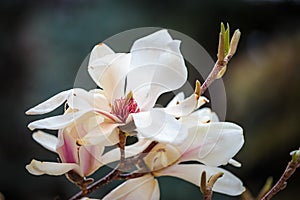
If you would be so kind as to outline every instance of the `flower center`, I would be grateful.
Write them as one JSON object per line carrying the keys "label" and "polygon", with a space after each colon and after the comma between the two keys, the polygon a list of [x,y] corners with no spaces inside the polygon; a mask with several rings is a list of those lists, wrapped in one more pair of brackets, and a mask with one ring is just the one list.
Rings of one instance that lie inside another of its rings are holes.
{"label": "flower center", "polygon": [[119,118],[122,122],[126,122],[126,120],[131,113],[136,113],[140,112],[140,110],[137,103],[133,97],[131,96],[133,95],[128,95],[128,96],[124,98],[124,97],[119,99],[115,99],[113,104],[112,107],[111,114],[112,114]]}

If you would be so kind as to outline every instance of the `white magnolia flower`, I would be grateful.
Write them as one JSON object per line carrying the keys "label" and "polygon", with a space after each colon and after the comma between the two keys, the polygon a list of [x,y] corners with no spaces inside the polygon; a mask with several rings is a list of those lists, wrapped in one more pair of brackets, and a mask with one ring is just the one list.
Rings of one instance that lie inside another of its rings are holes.
{"label": "white magnolia flower", "polygon": [[202,100],[195,93],[185,100],[185,103],[164,109],[158,108],[153,108],[157,99],[162,94],[177,89],[183,85],[187,78],[187,70],[182,56],[180,52],[180,41],[172,39],[166,30],[161,30],[135,41],[131,49],[130,53],[116,53],[106,45],[102,43],[95,46],[90,55],[88,71],[94,81],[102,89],[87,91],[77,88],[62,92],[56,95],[26,112],[28,114],[43,114],[52,111],[65,102],[74,111],[69,113],[32,122],[27,126],[31,129],[62,129],[68,127],[74,122],[81,123],[80,120],[83,116],[93,113],[96,117],[101,116],[104,120],[100,120],[99,125],[102,131],[93,131],[85,135],[79,142],[81,145],[91,145],[100,143],[104,143],[110,145],[118,143],[118,131],[114,131],[118,127],[127,132],[135,131],[140,138],[147,138],[165,143],[172,143],[177,144],[181,143],[187,134],[187,129],[177,120],[172,116],[181,115],[186,115],[199,107]]}
{"label": "white magnolia flower", "polygon": [[[208,177],[218,172],[222,172],[225,174],[213,185],[213,191],[231,195],[240,195],[244,190],[243,184],[239,179],[229,172],[217,166],[232,163],[236,164],[239,163],[231,158],[239,151],[242,146],[244,141],[242,128],[236,124],[225,122],[218,122],[218,117],[206,107],[180,119],[188,128],[188,136],[181,145],[164,144],[160,143],[154,147],[144,160],[151,173],[138,178],[128,180],[116,188],[104,197],[104,200],[115,199],[148,199],[154,200],[159,199],[160,195],[158,183],[155,177],[166,176],[172,176],[180,178],[199,186],[202,171],[206,171]],[[135,144],[127,147],[126,153],[132,154],[132,152],[140,152],[145,148]],[[109,152],[103,156],[107,161],[112,161],[114,156],[119,156],[117,152]],[[185,161],[198,161],[200,164],[186,164]]]}

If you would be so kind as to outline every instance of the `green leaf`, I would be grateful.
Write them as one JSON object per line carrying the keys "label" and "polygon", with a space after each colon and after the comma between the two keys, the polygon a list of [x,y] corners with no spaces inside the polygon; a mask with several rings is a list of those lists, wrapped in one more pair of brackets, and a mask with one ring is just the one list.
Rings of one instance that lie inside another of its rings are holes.
{"label": "green leaf", "polygon": [[227,25],[227,29],[225,30],[224,37],[225,51],[225,55],[227,55],[229,51],[230,45],[230,28],[228,22]]}

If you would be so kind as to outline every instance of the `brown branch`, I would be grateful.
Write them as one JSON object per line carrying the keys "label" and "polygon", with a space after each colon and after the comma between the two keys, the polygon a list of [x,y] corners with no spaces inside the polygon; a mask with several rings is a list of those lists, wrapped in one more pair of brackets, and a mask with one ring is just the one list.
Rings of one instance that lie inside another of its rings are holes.
{"label": "brown branch", "polygon": [[120,142],[118,145],[120,149],[120,153],[121,153],[119,165],[112,171],[104,177],[85,188],[85,190],[79,192],[69,199],[70,200],[74,200],[79,199],[89,194],[104,185],[114,180],[127,180],[140,177],[148,173],[147,171],[143,172],[136,172],[132,173],[122,174],[122,170],[123,171],[129,167],[133,167],[132,163],[137,163],[143,159],[158,143],[159,142],[154,141],[146,148],[139,154],[135,157],[126,159],[125,157],[125,153],[126,135],[124,132],[120,131],[119,138],[120,136]]}
{"label": "brown branch", "polygon": [[293,156],[292,154],[292,159],[288,164],[284,172],[278,181],[273,187],[261,200],[268,200],[270,199],[280,191],[284,189],[285,188],[287,184],[287,180],[293,175],[296,170],[300,165],[300,147],[299,150],[294,152]]}

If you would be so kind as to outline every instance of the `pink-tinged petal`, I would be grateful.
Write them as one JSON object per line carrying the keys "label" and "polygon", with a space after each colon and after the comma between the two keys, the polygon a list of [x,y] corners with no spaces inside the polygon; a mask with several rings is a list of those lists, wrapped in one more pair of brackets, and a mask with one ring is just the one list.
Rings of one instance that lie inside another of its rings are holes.
{"label": "pink-tinged petal", "polygon": [[52,175],[62,175],[68,172],[68,171],[75,170],[79,167],[78,166],[77,164],[69,163],[62,163],[48,162],[38,161],[33,159],[29,165],[26,165],[26,168],[31,174],[36,175],[41,175],[45,174]]}
{"label": "pink-tinged petal", "polygon": [[118,136],[119,131],[116,129],[119,125],[120,124],[103,122],[98,126],[97,126],[92,130],[87,133],[83,138],[80,138],[80,143],[83,145],[97,145],[103,144],[101,145],[109,146],[117,144],[119,141],[119,134]]}
{"label": "pink-tinged petal", "polygon": [[213,122],[211,123],[195,125],[194,127],[189,128],[189,134],[187,139],[180,147],[183,154],[180,160],[183,161],[197,160],[207,165],[213,166],[217,166],[227,164],[230,159],[239,151],[242,146],[244,142],[243,131],[241,127],[233,123],[225,122]]}
{"label": "pink-tinged petal", "polygon": [[103,200],[130,200],[134,199],[153,200],[158,200],[160,197],[160,193],[159,189],[158,182],[153,176],[149,175],[144,175],[144,176],[137,178],[128,180],[113,190],[104,197]]}
{"label": "pink-tinged petal", "polygon": [[103,164],[99,159],[102,154],[104,150],[104,146],[99,145],[95,145],[93,146],[81,146],[79,149],[79,162],[80,170],[84,176],[89,176],[102,166],[103,166]]}
{"label": "pink-tinged petal", "polygon": [[101,109],[101,110],[109,112],[111,108],[110,109],[109,103],[104,95],[102,94],[91,92],[89,92],[83,89],[77,88],[78,89],[74,89],[68,97],[67,101],[69,106],[74,109],[83,110]]}
{"label": "pink-tinged petal", "polygon": [[208,178],[215,174],[219,172],[223,172],[224,174],[221,178],[217,180],[213,187],[213,191],[233,196],[240,195],[245,189],[241,180],[228,171],[225,170],[221,168],[213,167],[197,164],[181,164],[177,165],[174,165],[159,171],[155,172],[154,173],[155,176],[172,176],[180,178],[199,186],[200,184],[201,173],[205,170]]}
{"label": "pink-tinged petal", "polygon": [[99,59],[105,56],[110,54],[114,54],[114,51],[109,47],[105,44],[104,43],[100,43],[94,47],[91,52],[89,59],[89,65],[93,65],[93,63],[97,61]]}
{"label": "pink-tinged petal", "polygon": [[32,108],[27,111],[26,112],[27,115],[33,115],[44,114],[52,111],[57,108],[64,103],[69,95],[72,91],[73,90],[66,90],[68,91],[64,91],[57,94],[45,101]]}
{"label": "pink-tinged petal", "polygon": [[76,138],[75,138],[68,132],[64,132],[67,130],[59,130],[58,135],[58,143],[56,149],[57,153],[59,154],[60,158],[63,163],[79,163],[78,155],[77,151],[78,147],[76,143]]}
{"label": "pink-tinged petal", "polygon": [[107,55],[97,60],[89,65],[88,70],[90,75],[97,85],[101,87],[104,91],[109,101],[112,103],[114,99],[118,99],[124,96],[125,84],[126,75],[128,71],[129,63],[130,65],[131,54],[118,53],[114,54]]}
{"label": "pink-tinged petal", "polygon": [[88,114],[91,114],[92,110],[85,110],[81,111],[68,113],[61,115],[47,118],[39,120],[32,122],[28,125],[28,127],[30,130],[39,129],[44,129],[55,130],[67,127],[68,126],[78,119]]}
{"label": "pink-tinged petal", "polygon": [[58,140],[56,136],[46,133],[42,131],[38,131],[34,133],[33,132],[32,136],[34,140],[45,148],[53,152],[56,152],[56,145],[58,144]]}
{"label": "pink-tinged petal", "polygon": [[187,136],[187,127],[183,126],[181,122],[177,120],[172,116],[163,111],[163,109],[152,109],[152,111],[135,113],[131,115],[133,118],[139,138],[145,138],[157,141],[163,143],[179,144],[183,142],[183,141]]}
{"label": "pink-tinged petal", "polygon": [[134,96],[142,111],[148,110],[153,107],[158,97],[163,93],[180,88],[185,82],[187,78],[187,69],[185,65],[184,60],[180,52],[180,41],[176,40],[173,40],[166,30],[161,30],[135,41],[131,49],[132,58],[130,68],[127,77],[127,87],[126,91],[133,91]]}

